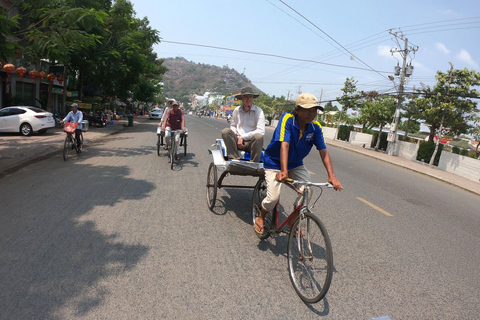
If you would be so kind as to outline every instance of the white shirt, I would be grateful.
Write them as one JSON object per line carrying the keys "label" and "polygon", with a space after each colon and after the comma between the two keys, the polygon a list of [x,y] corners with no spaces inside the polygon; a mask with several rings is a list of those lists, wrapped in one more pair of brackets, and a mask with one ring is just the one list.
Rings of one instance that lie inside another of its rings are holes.
{"label": "white shirt", "polygon": [[77,129],[82,129],[83,127],[82,120],[83,122],[83,114],[82,112],[77,110],[76,114],[72,112],[74,111],[70,111],[64,119],[63,121],[69,121],[74,123],[78,123]]}
{"label": "white shirt", "polygon": [[232,114],[232,118],[230,124],[230,129],[235,133],[240,135],[244,139],[242,140],[248,141],[252,139],[254,135],[258,133],[264,136],[265,132],[265,117],[262,109],[254,104],[253,104],[249,112],[246,112],[243,110],[243,106],[236,107]]}

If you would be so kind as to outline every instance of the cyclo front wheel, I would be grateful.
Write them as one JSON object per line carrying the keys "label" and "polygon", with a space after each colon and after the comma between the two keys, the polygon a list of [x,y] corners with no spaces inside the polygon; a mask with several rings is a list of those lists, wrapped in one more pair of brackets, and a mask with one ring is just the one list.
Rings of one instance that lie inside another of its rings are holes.
{"label": "cyclo front wheel", "polygon": [[209,167],[207,177],[206,193],[207,197],[207,203],[210,210],[212,210],[215,204],[217,192],[217,170],[216,165],[212,162]]}
{"label": "cyclo front wheel", "polygon": [[290,279],[295,290],[302,300],[308,303],[315,303],[324,298],[331,284],[333,269],[333,255],[331,243],[326,229],[320,219],[310,212],[305,212],[303,219],[299,216],[293,224],[289,235],[287,252],[288,258],[288,266]]}
{"label": "cyclo front wheel", "polygon": [[[260,214],[261,210],[261,203],[266,196],[267,191],[265,179],[261,177],[256,184],[253,192],[251,210],[251,217],[254,228],[255,228],[255,218]],[[268,212],[265,217],[264,224],[264,232],[261,234],[255,232],[258,237],[263,240],[269,237],[271,228],[274,226],[274,216],[273,211]]]}
{"label": "cyclo front wheel", "polygon": [[67,135],[64,142],[63,157],[64,161],[67,161],[68,157],[68,153],[71,148],[72,141],[69,135]]}

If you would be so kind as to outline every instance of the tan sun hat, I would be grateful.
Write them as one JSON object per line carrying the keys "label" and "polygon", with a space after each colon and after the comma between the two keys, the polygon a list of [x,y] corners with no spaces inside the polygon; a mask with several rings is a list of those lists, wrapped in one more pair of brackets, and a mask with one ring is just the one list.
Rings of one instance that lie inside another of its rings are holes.
{"label": "tan sun hat", "polygon": [[177,101],[174,99],[168,99],[167,101],[167,105],[170,106],[174,105],[173,104],[173,102]]}
{"label": "tan sun hat", "polygon": [[314,108],[314,107],[318,108],[323,111],[324,109],[318,102],[316,98],[313,94],[307,93],[303,93],[298,96],[296,100],[296,104],[294,105],[307,109]]}
{"label": "tan sun hat", "polygon": [[252,95],[254,99],[260,95],[258,93],[254,93],[253,89],[250,87],[244,87],[243,89],[242,87],[241,93],[235,95],[235,98],[240,100],[243,97],[241,96]]}

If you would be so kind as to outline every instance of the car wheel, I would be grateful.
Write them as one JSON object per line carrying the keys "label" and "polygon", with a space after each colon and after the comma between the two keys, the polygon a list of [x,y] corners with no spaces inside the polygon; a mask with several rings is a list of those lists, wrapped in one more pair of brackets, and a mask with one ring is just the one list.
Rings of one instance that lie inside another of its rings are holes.
{"label": "car wheel", "polygon": [[27,123],[22,123],[20,127],[20,133],[24,136],[30,136],[32,133],[32,129],[31,125]]}

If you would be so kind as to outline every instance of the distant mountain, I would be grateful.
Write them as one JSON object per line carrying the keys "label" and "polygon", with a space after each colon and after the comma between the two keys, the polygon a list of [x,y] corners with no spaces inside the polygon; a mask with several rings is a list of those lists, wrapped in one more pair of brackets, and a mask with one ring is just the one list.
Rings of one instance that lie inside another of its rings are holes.
{"label": "distant mountain", "polygon": [[175,58],[166,58],[163,65],[169,69],[164,75],[164,93],[167,98],[173,98],[185,103],[189,102],[192,94],[202,95],[206,92],[215,93],[225,95],[239,93],[241,89],[246,86],[251,86],[255,92],[262,93],[258,88],[254,86],[246,76],[237,72],[237,71],[226,66],[221,67],[205,64],[191,62],[181,57]]}

